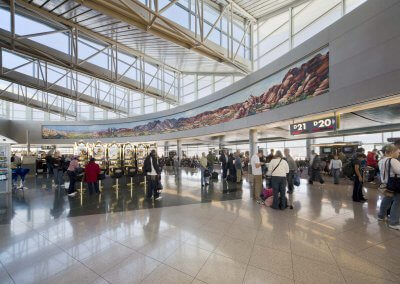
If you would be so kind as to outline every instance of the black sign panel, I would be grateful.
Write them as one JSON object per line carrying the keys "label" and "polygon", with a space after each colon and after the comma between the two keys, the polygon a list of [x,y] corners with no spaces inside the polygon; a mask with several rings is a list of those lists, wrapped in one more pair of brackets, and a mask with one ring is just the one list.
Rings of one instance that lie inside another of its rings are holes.
{"label": "black sign panel", "polygon": [[290,131],[291,135],[296,135],[312,133],[337,130],[338,122],[336,117],[330,117],[328,118],[320,119],[301,123],[291,124],[290,127]]}

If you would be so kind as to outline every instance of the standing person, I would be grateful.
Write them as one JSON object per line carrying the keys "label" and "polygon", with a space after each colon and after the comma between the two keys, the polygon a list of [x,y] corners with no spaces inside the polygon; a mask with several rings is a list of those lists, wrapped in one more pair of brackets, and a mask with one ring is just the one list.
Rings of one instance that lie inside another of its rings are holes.
{"label": "standing person", "polygon": [[310,164],[311,174],[309,180],[309,184],[311,184],[312,185],[315,180],[317,180],[321,183],[319,184],[324,184],[324,180],[322,178],[320,173],[321,169],[321,160],[319,155],[314,152],[314,156],[312,160],[312,163],[310,159]]}
{"label": "standing person", "polygon": [[68,195],[72,197],[76,195],[77,192],[75,188],[76,178],[76,169],[79,168],[79,164],[78,159],[75,155],[69,164],[69,168],[68,166],[67,173],[69,178],[69,182]]}
{"label": "standing person", "polygon": [[229,172],[230,181],[236,181],[236,170],[234,164],[234,158],[233,153],[230,153],[228,157],[228,163],[227,165]]}
{"label": "standing person", "polygon": [[335,154],[333,159],[331,160],[329,165],[329,169],[331,172],[334,180],[334,184],[339,184],[339,179],[341,170],[343,165],[341,160],[339,159],[338,155]]}
{"label": "standing person", "polygon": [[262,185],[263,187],[262,180],[262,163],[260,162],[260,158],[263,154],[262,150],[259,150],[258,153],[254,154],[251,159],[251,163],[250,161],[252,173],[254,180],[254,188],[253,197],[259,204],[263,204],[263,202],[260,197],[262,190]]}
{"label": "standing person", "polygon": [[285,158],[287,162],[289,167],[289,171],[287,176],[288,192],[290,194],[292,194],[294,189],[294,178],[297,171],[298,170],[296,162],[294,160],[290,154],[290,150],[287,148],[285,148],[284,151]]}
{"label": "standing person", "polygon": [[238,152],[237,150],[235,157],[235,161],[236,177],[236,182],[239,183],[242,181],[242,163],[239,150]]}
{"label": "standing person", "polygon": [[225,150],[222,150],[221,153],[219,160],[221,163],[222,170],[223,174],[222,173],[222,178],[225,179],[227,178],[227,159],[226,155]]}
{"label": "standing person", "polygon": [[60,186],[63,172],[62,169],[62,163],[61,158],[59,154],[59,152],[56,152],[53,159],[53,165],[54,181],[56,185]]}
{"label": "standing person", "polygon": [[173,159],[173,166],[175,175],[178,175],[179,173],[179,159],[177,155],[175,155]]}
{"label": "standing person", "polygon": [[[287,176],[289,173],[289,166],[287,162],[283,158],[281,151],[277,151],[274,158],[270,161],[269,168],[267,175],[271,177],[271,183],[273,191],[273,203],[271,207],[274,209],[285,209],[287,206],[286,193],[285,195]],[[281,197],[281,205],[279,199]]]}
{"label": "standing person", "polygon": [[85,181],[87,184],[89,190],[89,194],[92,195],[94,190],[97,194],[100,193],[98,183],[98,174],[99,176],[101,170],[100,169],[99,165],[95,163],[95,158],[91,158],[89,162],[85,167]]}
{"label": "standing person", "polygon": [[354,181],[353,191],[352,198],[354,202],[363,202],[368,200],[364,198],[362,189],[363,187],[363,178],[362,174],[363,170],[362,165],[365,160],[365,156],[364,154],[359,152],[353,161],[354,171],[355,172]]}
{"label": "standing person", "polygon": [[48,175],[52,175],[53,173],[53,157],[51,151],[49,151],[45,158],[46,162],[47,171]]}
{"label": "standing person", "polygon": [[207,158],[204,152],[203,151],[202,156],[200,159],[200,163],[201,179],[201,187],[207,186],[209,183],[209,176],[210,172],[208,172],[208,176],[206,176],[206,171],[208,171],[207,165],[208,166],[207,162]]}
{"label": "standing person", "polygon": [[269,155],[265,157],[265,163],[267,164],[271,162],[271,161],[274,157],[274,149],[271,149],[270,153]]}
{"label": "standing person", "polygon": [[210,173],[214,172],[213,171],[214,157],[211,151],[210,150],[207,156],[207,167]]}
{"label": "standing person", "polygon": [[[379,167],[381,175],[381,180],[383,184],[387,184],[389,177],[393,178],[396,175],[400,175],[400,163],[398,160],[399,154],[399,150],[394,144],[389,144],[384,147],[384,152],[385,156],[381,159],[379,163]],[[390,208],[389,228],[397,230],[400,230],[399,220],[400,212],[400,193],[396,192],[386,192],[384,197],[381,203],[380,209],[378,215],[378,220],[383,221],[387,214],[388,209]]]}
{"label": "standing person", "polygon": [[156,152],[155,150],[151,150],[150,154],[147,156],[144,162],[144,171],[146,174],[148,178],[149,186],[147,193],[147,198],[150,199],[154,196],[154,200],[161,198],[158,192],[157,188],[159,176],[161,174],[161,170],[158,163],[157,158]]}

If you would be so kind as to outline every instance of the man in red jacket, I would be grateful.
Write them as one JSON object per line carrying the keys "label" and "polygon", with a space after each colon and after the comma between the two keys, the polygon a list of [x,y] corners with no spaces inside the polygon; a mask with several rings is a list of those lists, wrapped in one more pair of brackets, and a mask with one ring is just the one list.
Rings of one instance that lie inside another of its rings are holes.
{"label": "man in red jacket", "polygon": [[91,158],[89,163],[85,166],[85,180],[87,183],[89,191],[89,194],[92,195],[94,190],[96,193],[100,193],[98,183],[98,174],[99,176],[101,170],[100,169],[99,165],[95,163],[95,159]]}

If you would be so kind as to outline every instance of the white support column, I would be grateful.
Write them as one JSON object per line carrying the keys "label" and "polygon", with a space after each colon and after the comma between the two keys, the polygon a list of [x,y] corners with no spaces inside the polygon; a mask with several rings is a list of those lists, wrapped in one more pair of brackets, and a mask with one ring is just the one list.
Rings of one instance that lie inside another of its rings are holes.
{"label": "white support column", "polygon": [[170,142],[166,141],[164,143],[164,157],[168,157],[169,149],[169,143]]}
{"label": "white support column", "polygon": [[289,49],[290,51],[293,47],[293,8],[291,7],[289,7]]}
{"label": "white support column", "polygon": [[257,130],[255,129],[250,129],[249,132],[249,152],[251,158],[258,150],[257,147]]}
{"label": "white support column", "polygon": [[179,163],[181,163],[182,157],[182,144],[181,140],[177,140],[177,152]]}
{"label": "white support column", "polygon": [[312,152],[313,148],[311,145],[314,143],[314,139],[310,138],[307,138],[306,141],[306,148],[307,158],[310,159],[311,155],[311,150]]}

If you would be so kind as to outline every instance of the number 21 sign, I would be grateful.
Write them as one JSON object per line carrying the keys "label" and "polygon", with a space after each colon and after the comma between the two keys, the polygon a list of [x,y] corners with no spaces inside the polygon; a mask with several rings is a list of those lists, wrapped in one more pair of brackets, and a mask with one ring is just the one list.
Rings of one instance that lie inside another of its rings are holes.
{"label": "number 21 sign", "polygon": [[338,119],[335,117],[331,117],[327,118],[321,119],[299,123],[291,124],[290,127],[290,131],[291,135],[298,135],[302,134],[313,133],[336,130],[338,127]]}

